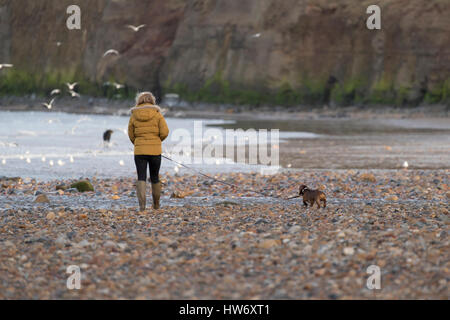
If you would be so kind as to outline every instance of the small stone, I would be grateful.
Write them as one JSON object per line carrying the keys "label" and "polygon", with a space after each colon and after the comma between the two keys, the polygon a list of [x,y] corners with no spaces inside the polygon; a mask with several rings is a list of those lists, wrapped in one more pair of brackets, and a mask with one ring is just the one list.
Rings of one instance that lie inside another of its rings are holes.
{"label": "small stone", "polygon": [[91,245],[91,244],[88,240],[84,239],[86,240],[83,240],[77,244],[75,245],[78,247],[82,247],[80,248],[86,247]]}
{"label": "small stone", "polygon": [[386,200],[391,201],[398,201],[399,199],[397,196],[393,195],[388,197],[387,196]]}
{"label": "small stone", "polygon": [[69,187],[65,185],[57,185],[56,188],[57,191],[62,190],[60,191],[64,191],[68,189]]}
{"label": "small stone", "polygon": [[328,295],[328,298],[332,300],[335,300],[339,298],[339,295],[335,294],[336,293],[332,293]]}
{"label": "small stone", "polygon": [[364,173],[359,176],[360,181],[372,182],[372,183],[376,182],[376,179],[374,175],[370,173]]}
{"label": "small stone", "polygon": [[185,198],[185,195],[179,192],[173,192],[171,196],[171,198],[177,199],[181,199]]}
{"label": "small stone", "polygon": [[271,239],[267,239],[269,240],[264,240],[263,242],[259,244],[259,247],[265,249],[269,249],[276,246],[280,245],[280,241],[279,240]]}
{"label": "small stone", "polygon": [[154,247],[152,246],[156,246],[157,243],[151,238],[149,237],[147,237],[143,239],[145,243],[149,246]]}
{"label": "small stone", "polygon": [[311,245],[306,245],[305,247],[304,245],[302,252],[303,250],[303,254],[308,255],[310,255],[312,253],[312,249],[313,249]]}
{"label": "small stone", "polygon": [[4,242],[3,243],[2,245],[7,248],[10,247],[10,248],[14,248],[16,247],[14,243],[8,240]]}
{"label": "small stone", "polygon": [[121,249],[123,250],[127,248],[127,244],[125,243],[119,243],[117,246]]}
{"label": "small stone", "polygon": [[301,227],[297,225],[292,226],[291,228],[289,228],[288,232],[292,234],[293,233],[297,233],[301,231]]}
{"label": "small stone", "polygon": [[48,220],[52,220],[56,218],[54,217],[56,217],[54,212],[49,212],[46,217]]}
{"label": "small stone", "polygon": [[41,194],[39,195],[35,198],[33,202],[36,203],[50,203],[50,202],[46,194]]}
{"label": "small stone", "polygon": [[269,221],[265,219],[259,219],[255,222],[255,226],[256,225],[263,223],[265,224],[269,223]]}
{"label": "small stone", "polygon": [[161,237],[158,239],[159,243],[165,243],[169,244],[173,242],[172,241],[170,238],[165,237]]}
{"label": "small stone", "polygon": [[55,243],[60,247],[64,247],[65,243],[66,245],[67,239],[65,236],[66,235],[59,235],[57,239],[56,238]]}
{"label": "small stone", "polygon": [[353,255],[355,251],[353,247],[345,247],[343,250],[344,255]]}
{"label": "small stone", "polygon": [[316,270],[315,273],[316,276],[322,276],[326,273],[326,269],[324,268],[323,268]]}
{"label": "small stone", "polygon": [[105,248],[116,248],[117,246],[118,245],[114,242],[110,240],[109,240],[105,242],[104,245]]}

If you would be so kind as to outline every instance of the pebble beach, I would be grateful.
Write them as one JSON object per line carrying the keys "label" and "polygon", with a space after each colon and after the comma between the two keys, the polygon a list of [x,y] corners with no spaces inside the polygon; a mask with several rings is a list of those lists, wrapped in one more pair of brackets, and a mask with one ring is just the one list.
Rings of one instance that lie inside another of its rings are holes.
{"label": "pebble beach", "polygon": [[[239,186],[235,188],[188,173],[162,175],[163,191],[161,210],[138,212],[134,188],[134,177],[107,179],[90,178],[94,191],[84,192],[56,187],[74,182],[65,180],[39,181],[31,179],[0,178],[0,299],[449,299],[449,266],[449,170],[284,170],[275,175],[252,173],[215,174],[216,179]],[[327,197],[327,208],[305,208],[301,199],[285,200],[296,195],[300,184],[324,191]],[[69,290],[66,285],[68,277],[67,266],[77,265],[81,271],[81,290]],[[377,265],[381,271],[381,288],[373,291],[367,288],[367,267]],[[148,203],[152,192],[148,189]]]}

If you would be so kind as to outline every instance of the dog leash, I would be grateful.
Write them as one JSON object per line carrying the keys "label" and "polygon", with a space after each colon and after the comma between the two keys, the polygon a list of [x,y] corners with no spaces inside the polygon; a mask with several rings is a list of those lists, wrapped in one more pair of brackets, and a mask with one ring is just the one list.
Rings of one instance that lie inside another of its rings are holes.
{"label": "dog leash", "polygon": [[181,163],[174,160],[166,156],[162,155],[162,157],[189,170],[196,172],[199,175],[214,181],[234,188],[239,189],[243,191],[250,192],[262,195],[266,197],[270,197],[284,200],[288,200],[296,198],[300,196],[296,196],[291,198],[285,199],[279,196],[269,195],[266,194],[262,192],[248,189],[240,187],[234,184],[219,180],[213,177],[203,173],[200,171]]}

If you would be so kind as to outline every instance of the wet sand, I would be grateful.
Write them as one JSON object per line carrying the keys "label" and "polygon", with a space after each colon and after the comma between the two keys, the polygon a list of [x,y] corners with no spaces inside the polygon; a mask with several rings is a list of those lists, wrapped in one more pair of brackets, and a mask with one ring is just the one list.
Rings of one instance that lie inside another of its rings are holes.
{"label": "wet sand", "polygon": [[281,131],[298,132],[306,132],[316,134],[312,138],[292,139],[285,139],[280,145],[279,153],[280,165],[284,168],[315,169],[400,169],[406,160],[409,168],[420,169],[450,169],[450,118],[422,118],[418,119],[324,119],[310,120],[306,119],[292,120],[237,120],[236,123],[220,125],[220,127],[228,129],[277,129]]}

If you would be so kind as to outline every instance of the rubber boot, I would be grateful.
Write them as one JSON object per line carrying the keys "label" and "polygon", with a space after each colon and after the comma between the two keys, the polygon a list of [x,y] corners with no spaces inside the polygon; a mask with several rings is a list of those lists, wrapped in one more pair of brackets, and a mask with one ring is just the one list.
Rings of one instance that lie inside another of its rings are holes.
{"label": "rubber boot", "polygon": [[155,184],[152,184],[152,190],[153,204],[153,208],[155,209],[159,209],[160,207],[160,201],[161,187],[161,183],[159,182]]}
{"label": "rubber boot", "polygon": [[140,211],[145,211],[146,207],[146,182],[144,181],[137,181],[136,187],[138,200],[139,204]]}

